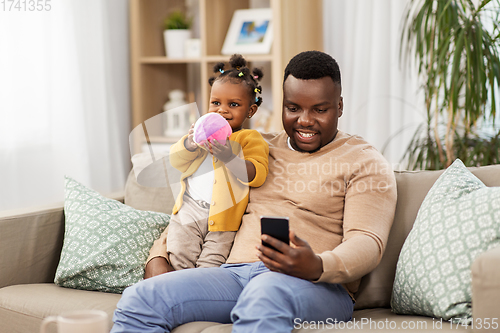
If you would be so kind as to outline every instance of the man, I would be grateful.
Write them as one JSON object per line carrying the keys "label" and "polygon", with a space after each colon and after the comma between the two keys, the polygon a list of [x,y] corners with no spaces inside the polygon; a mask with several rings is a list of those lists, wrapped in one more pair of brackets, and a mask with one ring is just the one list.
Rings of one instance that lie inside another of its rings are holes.
{"label": "man", "polygon": [[[265,184],[250,191],[249,203],[226,265],[216,268],[191,269],[162,274],[169,270],[162,241],[156,242],[152,249],[145,277],[155,276],[126,289],[115,311],[113,332],[167,332],[184,323],[194,321],[213,321],[233,324],[233,332],[289,332],[301,321],[316,322],[329,320],[346,321],[351,319],[353,308],[353,295],[357,288],[361,277],[375,268],[383,254],[394,215],[396,200],[396,190],[393,172],[383,157],[370,145],[361,138],[338,131],[337,124],[343,110],[340,71],[335,60],[325,53],[312,50],[296,55],[286,67],[283,88],[283,107],[282,118],[285,132],[263,136],[269,142],[269,174]],[[272,216],[289,216],[291,246],[269,236],[260,235],[260,219],[261,215]],[[279,251],[261,246],[262,239]]]}

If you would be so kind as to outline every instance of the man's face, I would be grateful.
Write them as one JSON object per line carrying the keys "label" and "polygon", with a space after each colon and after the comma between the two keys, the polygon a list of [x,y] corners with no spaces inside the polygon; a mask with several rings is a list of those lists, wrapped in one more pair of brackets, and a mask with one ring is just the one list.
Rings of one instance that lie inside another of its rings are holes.
{"label": "man's face", "polygon": [[290,139],[291,145],[295,150],[311,153],[319,149],[332,141],[337,133],[338,118],[342,115],[343,109],[343,100],[341,96],[341,89],[340,85],[334,83],[330,76],[319,79],[307,80],[302,80],[289,75],[284,83],[283,92],[283,106],[282,119],[284,128]]}

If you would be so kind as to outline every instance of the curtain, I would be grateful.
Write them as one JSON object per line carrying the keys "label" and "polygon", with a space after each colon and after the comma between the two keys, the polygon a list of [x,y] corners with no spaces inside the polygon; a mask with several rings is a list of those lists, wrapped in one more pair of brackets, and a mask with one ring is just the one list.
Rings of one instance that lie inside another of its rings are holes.
{"label": "curtain", "polygon": [[342,76],[342,93],[344,100],[344,112],[339,121],[339,129],[347,133],[360,135],[382,152],[395,169],[405,167],[398,165],[418,125],[425,121],[425,108],[423,94],[419,91],[417,75],[408,69],[404,63],[399,61],[399,48],[403,17],[408,0],[324,0],[324,41],[325,51],[331,55],[338,61]]}
{"label": "curtain", "polygon": [[102,193],[109,193],[123,189],[127,173],[130,168],[128,141],[130,122],[128,42],[128,2],[120,0],[50,0],[50,9],[39,11],[19,10],[15,9],[0,11],[0,211],[48,204],[63,201],[64,174]]}

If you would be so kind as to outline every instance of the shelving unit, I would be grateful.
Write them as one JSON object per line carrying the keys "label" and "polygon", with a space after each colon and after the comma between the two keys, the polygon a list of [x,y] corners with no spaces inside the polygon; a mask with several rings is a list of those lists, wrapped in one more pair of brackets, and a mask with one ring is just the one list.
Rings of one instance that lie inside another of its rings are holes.
{"label": "shelving unit", "polygon": [[270,0],[266,1],[232,0],[187,0],[197,6],[199,31],[195,31],[194,35],[198,35],[201,40],[201,54],[200,58],[170,59],[165,56],[162,25],[164,18],[174,9],[187,10],[185,0],[130,0],[131,85],[132,99],[132,124],[134,131],[131,140],[133,154],[143,151],[145,143],[160,144],[175,142],[177,138],[167,138],[162,136],[162,123],[144,125],[145,121],[163,112],[163,106],[168,99],[168,93],[174,89],[180,89],[186,92],[195,85],[195,100],[202,114],[209,103],[210,89],[208,78],[213,75],[212,68],[215,63],[228,61],[230,56],[220,54],[234,11],[249,8],[256,4],[271,7],[273,14],[273,43],[270,54],[260,55],[244,55],[248,62],[266,63],[271,70],[264,75],[270,77],[270,86],[263,86],[263,90],[271,90],[272,101],[264,101],[272,111],[269,130],[281,130],[282,79],[284,67],[291,57],[302,50],[323,50],[322,19],[322,0]]}

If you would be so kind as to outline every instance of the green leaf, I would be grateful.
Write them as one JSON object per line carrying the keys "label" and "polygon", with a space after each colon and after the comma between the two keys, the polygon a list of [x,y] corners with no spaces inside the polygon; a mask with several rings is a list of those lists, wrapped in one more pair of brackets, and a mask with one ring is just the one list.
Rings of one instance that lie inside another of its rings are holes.
{"label": "green leaf", "polygon": [[177,10],[175,10],[169,14],[167,18],[165,18],[164,23],[164,28],[165,30],[172,29],[188,29],[190,28],[192,23],[192,19],[191,18],[187,18],[183,11]]}

